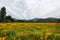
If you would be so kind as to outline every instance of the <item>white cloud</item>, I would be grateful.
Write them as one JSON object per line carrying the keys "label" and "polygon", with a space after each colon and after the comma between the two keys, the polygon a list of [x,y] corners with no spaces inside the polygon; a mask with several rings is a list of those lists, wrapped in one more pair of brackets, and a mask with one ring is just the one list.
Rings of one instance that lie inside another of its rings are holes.
{"label": "white cloud", "polygon": [[[15,18],[22,19],[27,19],[38,18],[36,17],[40,18],[41,16],[41,18],[48,17],[50,15],[50,11],[51,12],[55,10],[57,10],[57,8],[60,8],[60,0],[0,0],[0,9],[3,5],[4,6],[7,8],[7,13],[13,17]],[[55,17],[56,17],[54,13],[52,16]],[[48,15],[48,16],[46,15],[47,13]],[[44,16],[45,15],[47,16]],[[57,14],[57,16],[58,16],[58,15]]]}

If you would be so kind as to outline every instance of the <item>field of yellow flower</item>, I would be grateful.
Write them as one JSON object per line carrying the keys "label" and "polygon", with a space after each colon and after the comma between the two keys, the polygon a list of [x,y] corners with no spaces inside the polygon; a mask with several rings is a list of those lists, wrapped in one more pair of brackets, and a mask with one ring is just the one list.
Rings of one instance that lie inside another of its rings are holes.
{"label": "field of yellow flower", "polygon": [[0,40],[60,40],[60,23],[0,23]]}

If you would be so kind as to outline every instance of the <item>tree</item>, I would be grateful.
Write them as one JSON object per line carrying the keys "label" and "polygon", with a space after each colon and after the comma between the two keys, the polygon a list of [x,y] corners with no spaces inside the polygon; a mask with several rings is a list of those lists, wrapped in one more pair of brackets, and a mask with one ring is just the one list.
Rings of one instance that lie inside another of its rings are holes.
{"label": "tree", "polygon": [[0,20],[1,22],[5,19],[6,15],[6,8],[4,7],[2,7],[0,11]]}
{"label": "tree", "polygon": [[10,15],[8,16],[6,16],[6,21],[8,21],[13,22],[14,20]]}
{"label": "tree", "polygon": [[14,20],[10,15],[6,16],[6,8],[4,7],[2,7],[0,11],[0,22],[6,22],[4,21],[9,22],[14,22]]}
{"label": "tree", "polygon": [[7,20],[11,20],[13,18],[10,16],[11,15],[7,16],[6,17]]}

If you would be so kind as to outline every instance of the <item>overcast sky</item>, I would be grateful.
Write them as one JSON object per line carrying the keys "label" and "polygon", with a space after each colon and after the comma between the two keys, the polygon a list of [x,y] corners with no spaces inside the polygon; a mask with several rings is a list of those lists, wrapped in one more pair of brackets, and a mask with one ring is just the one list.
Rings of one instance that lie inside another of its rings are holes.
{"label": "overcast sky", "polygon": [[22,19],[28,19],[37,18],[41,18],[54,17],[60,18],[60,0],[0,0],[0,8],[4,6],[5,6],[7,11],[7,15],[11,15],[13,18]]}

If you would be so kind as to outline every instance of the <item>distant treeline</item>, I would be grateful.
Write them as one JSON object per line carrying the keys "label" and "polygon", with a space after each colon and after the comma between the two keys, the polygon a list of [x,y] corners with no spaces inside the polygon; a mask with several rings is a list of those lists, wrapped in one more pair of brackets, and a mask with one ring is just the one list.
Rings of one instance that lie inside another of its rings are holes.
{"label": "distant treeline", "polygon": [[60,18],[45,18],[47,19],[36,18],[29,20],[19,20],[11,17],[10,15],[6,16],[7,12],[6,13],[6,8],[4,7],[2,7],[0,11],[0,22],[44,22],[42,23],[46,22],[44,23],[48,22],[52,23],[50,22],[55,22],[60,23]]}
{"label": "distant treeline", "polygon": [[24,20],[18,20],[15,22],[26,22],[37,23],[60,23],[60,19],[58,20],[59,19],[54,20],[42,19],[38,20],[35,20],[37,21],[31,20],[26,20],[28,21]]}

